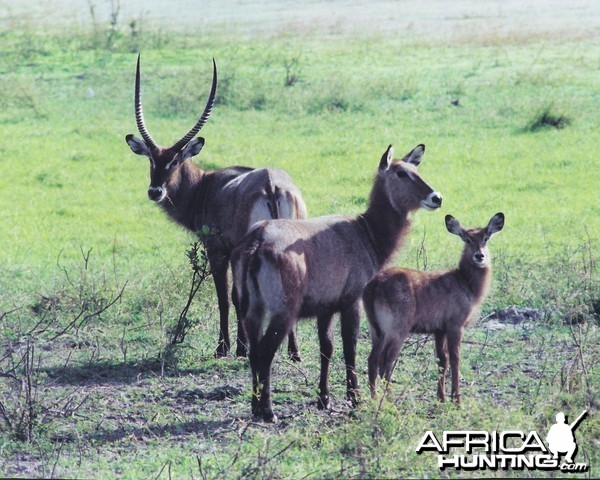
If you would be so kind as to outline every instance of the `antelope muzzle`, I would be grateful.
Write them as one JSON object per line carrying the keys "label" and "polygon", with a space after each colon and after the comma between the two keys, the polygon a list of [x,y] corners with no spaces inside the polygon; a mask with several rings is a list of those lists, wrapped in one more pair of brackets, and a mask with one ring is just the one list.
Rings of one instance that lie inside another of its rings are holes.
{"label": "antelope muzzle", "polygon": [[166,196],[166,190],[161,186],[150,186],[148,190],[148,198],[153,201],[158,203],[162,201]]}

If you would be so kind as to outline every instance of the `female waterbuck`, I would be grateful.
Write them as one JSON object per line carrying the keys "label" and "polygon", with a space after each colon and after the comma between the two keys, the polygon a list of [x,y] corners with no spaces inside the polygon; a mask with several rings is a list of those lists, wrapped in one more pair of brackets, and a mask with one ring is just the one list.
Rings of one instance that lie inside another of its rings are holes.
{"label": "female waterbuck", "polygon": [[[140,88],[140,59],[138,55],[135,85],[135,111],[137,126],[142,139],[128,134],[125,140],[135,154],[147,156],[150,160],[150,184],[147,197],[160,205],[170,218],[192,232],[197,232],[207,225],[212,233],[205,242],[218,299],[220,318],[219,342],[215,354],[219,356],[226,356],[230,348],[228,325],[229,304],[227,283],[229,260],[232,249],[248,231],[251,225],[260,220],[282,218],[301,219],[306,217],[306,207],[299,190],[288,174],[282,170],[269,168],[257,169],[235,166],[213,171],[203,171],[189,159],[201,151],[205,141],[202,137],[194,138],[206,121],[214,105],[217,83],[217,69],[213,58],[213,77],[211,90],[204,111],[192,129],[171,147],[159,147],[146,129],[143,113]],[[246,356],[246,341],[238,320],[237,355]],[[295,332],[290,331],[289,351],[292,358],[299,360]]]}
{"label": "female waterbuck", "polygon": [[249,355],[253,381],[252,410],[254,415],[267,421],[274,421],[270,391],[271,367],[275,352],[298,318],[316,316],[320,343],[321,369],[317,406],[325,409],[329,404],[328,370],[333,350],[332,316],[337,312],[341,312],[341,328],[346,369],[348,399],[355,405],[358,386],[355,371],[356,347],[359,323],[359,301],[364,286],[391,257],[410,228],[409,214],[420,208],[432,210],[441,207],[442,199],[419,175],[416,168],[424,152],[424,145],[419,145],[401,160],[393,160],[393,150],[391,144],[381,158],[366,212],[355,217],[335,215],[299,221],[279,220],[261,222],[254,226],[232,253],[232,266],[240,313],[250,346]]}
{"label": "female waterbuck", "polygon": [[491,280],[491,259],[487,246],[490,237],[501,230],[504,224],[504,215],[498,212],[485,228],[464,230],[453,216],[447,215],[445,220],[448,231],[461,237],[465,244],[458,268],[453,270],[430,272],[423,272],[400,268],[392,268],[381,271],[366,286],[363,295],[364,306],[370,324],[372,348],[368,361],[368,374],[372,397],[376,394],[377,373],[389,383],[395,362],[405,339],[411,333],[433,333],[435,337],[435,346],[439,364],[438,399],[444,401],[445,377],[450,357],[452,385],[451,397],[460,405],[459,376],[459,367],[461,340],[464,329],[475,317],[489,289]]}

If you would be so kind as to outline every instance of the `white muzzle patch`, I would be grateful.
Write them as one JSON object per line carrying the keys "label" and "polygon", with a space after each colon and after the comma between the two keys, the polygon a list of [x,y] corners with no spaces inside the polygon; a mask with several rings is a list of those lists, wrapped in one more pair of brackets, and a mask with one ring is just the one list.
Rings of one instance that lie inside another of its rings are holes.
{"label": "white muzzle patch", "polygon": [[161,186],[157,187],[151,186],[148,189],[148,195],[149,199],[153,201],[158,203],[162,201],[166,196],[166,189]]}
{"label": "white muzzle patch", "polygon": [[434,191],[428,195],[426,199],[421,202],[421,207],[426,210],[436,210],[442,206],[442,197],[440,193]]}

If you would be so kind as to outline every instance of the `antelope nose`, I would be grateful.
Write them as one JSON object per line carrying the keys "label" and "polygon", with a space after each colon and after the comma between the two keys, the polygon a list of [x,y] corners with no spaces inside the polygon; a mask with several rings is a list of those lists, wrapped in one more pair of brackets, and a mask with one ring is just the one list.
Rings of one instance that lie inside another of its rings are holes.
{"label": "antelope nose", "polygon": [[431,199],[431,200],[435,205],[440,206],[442,205],[442,196],[438,193],[436,192],[432,194]]}
{"label": "antelope nose", "polygon": [[154,187],[150,186],[148,190],[148,196],[150,200],[154,201],[158,201],[162,199],[164,192],[163,188],[161,187]]}
{"label": "antelope nose", "polygon": [[474,255],[474,256],[477,262],[482,262],[484,260],[485,256],[483,253],[479,252]]}

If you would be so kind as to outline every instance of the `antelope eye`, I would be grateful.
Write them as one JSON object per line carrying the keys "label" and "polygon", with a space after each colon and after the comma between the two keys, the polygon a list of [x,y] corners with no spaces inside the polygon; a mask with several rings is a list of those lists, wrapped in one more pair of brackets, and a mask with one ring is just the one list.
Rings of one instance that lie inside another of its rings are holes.
{"label": "antelope eye", "polygon": [[408,173],[406,171],[402,170],[397,170],[396,174],[398,178],[404,178],[408,177]]}
{"label": "antelope eye", "polygon": [[471,239],[470,238],[466,238],[465,240],[466,244],[471,245],[473,243]]}

